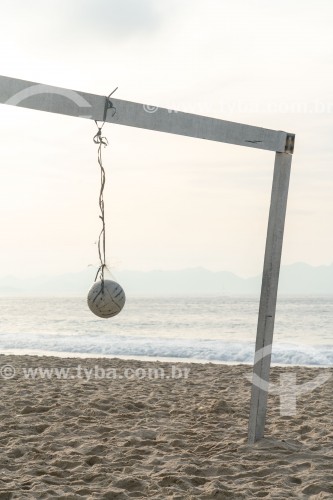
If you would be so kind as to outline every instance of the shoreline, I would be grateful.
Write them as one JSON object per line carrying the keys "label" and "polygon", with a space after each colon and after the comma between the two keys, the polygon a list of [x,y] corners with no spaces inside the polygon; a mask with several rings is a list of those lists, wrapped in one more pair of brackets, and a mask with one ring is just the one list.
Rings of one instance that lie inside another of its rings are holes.
{"label": "shoreline", "polygon": [[[63,359],[117,359],[125,361],[137,361],[169,363],[196,364],[210,364],[232,366],[237,366],[239,365],[253,367],[253,362],[224,361],[195,358],[144,356],[118,355],[105,354],[105,355],[89,353],[62,352],[60,351],[33,350],[24,349],[0,349],[0,356],[22,356],[53,357]],[[332,368],[332,365],[328,364],[298,364],[276,363],[272,362],[271,367],[280,367],[289,368],[287,367],[316,368]]]}

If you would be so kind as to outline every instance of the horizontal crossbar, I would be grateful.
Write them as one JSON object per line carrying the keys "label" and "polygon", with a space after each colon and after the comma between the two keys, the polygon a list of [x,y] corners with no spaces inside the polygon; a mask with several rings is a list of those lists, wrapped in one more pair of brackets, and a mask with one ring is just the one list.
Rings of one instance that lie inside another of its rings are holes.
{"label": "horizontal crossbar", "polygon": [[92,119],[98,121],[105,121],[111,123],[180,135],[279,152],[293,152],[293,145],[294,135],[282,131],[278,131],[192,114],[157,107],[113,98],[108,102],[106,97],[17,79],[4,76],[0,76],[0,103],[77,117]]}

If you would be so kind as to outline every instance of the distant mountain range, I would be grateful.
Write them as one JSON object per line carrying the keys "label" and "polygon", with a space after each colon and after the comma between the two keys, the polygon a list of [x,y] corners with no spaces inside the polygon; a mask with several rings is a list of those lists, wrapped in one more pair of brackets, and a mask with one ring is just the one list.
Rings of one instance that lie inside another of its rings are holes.
{"label": "distant mountain range", "polygon": [[[210,271],[203,268],[191,268],[182,270],[168,271],[156,270],[144,272],[136,271],[122,271],[116,272],[116,279],[124,288],[127,295],[142,294],[152,295],[193,294],[199,295],[216,294],[259,294],[261,285],[261,275],[248,278],[242,278],[232,273],[224,271],[216,272]],[[52,276],[41,276],[27,279],[11,276],[0,277],[0,296],[36,295],[85,295],[92,284],[95,276],[95,270],[90,267],[81,272]],[[303,262],[281,267],[279,293],[286,294],[333,294],[333,265],[313,267]]]}

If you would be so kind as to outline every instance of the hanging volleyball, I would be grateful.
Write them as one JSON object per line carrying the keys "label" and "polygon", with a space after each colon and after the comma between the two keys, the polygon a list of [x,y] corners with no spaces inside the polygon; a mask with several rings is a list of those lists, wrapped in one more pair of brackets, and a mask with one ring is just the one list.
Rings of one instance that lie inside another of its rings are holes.
{"label": "hanging volleyball", "polygon": [[125,304],[126,299],[124,290],[118,283],[112,280],[106,280],[95,282],[89,291],[87,300],[90,310],[99,317],[104,318],[109,318],[115,316],[121,311]]}

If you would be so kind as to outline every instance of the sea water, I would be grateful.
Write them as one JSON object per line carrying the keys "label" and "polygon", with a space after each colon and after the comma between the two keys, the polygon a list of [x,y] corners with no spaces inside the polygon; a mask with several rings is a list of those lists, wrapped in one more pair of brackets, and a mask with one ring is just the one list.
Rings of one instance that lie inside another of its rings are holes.
{"label": "sea water", "polygon": [[[0,353],[50,354],[68,356],[113,356],[127,358],[179,360],[209,362],[253,363],[258,307],[258,296],[152,297],[128,297],[123,311],[116,317],[109,319],[101,319],[93,315],[88,308],[84,297],[59,298],[23,297],[0,298]],[[273,364],[328,366],[333,365],[333,296],[283,296],[278,299],[272,359]]]}

